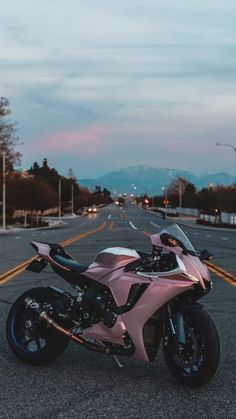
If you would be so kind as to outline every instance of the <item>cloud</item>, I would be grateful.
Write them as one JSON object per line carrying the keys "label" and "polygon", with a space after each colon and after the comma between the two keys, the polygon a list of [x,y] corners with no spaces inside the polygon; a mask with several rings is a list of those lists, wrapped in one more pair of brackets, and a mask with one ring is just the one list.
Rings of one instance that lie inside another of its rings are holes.
{"label": "cloud", "polygon": [[34,153],[36,151],[40,153],[45,153],[46,155],[50,155],[56,152],[58,154],[72,154],[76,152],[83,156],[86,155],[89,159],[98,153],[100,149],[104,142],[104,138],[107,133],[106,127],[102,125],[94,125],[88,127],[82,131],[76,132],[61,132],[55,133],[51,135],[33,140],[34,144],[36,144],[36,150],[34,148]]}
{"label": "cloud", "polygon": [[[95,173],[103,174],[109,166],[128,165],[144,162],[186,167],[195,166],[205,171],[208,165],[215,166],[216,160],[202,159],[204,145],[207,151],[219,136],[227,138],[227,142],[234,141],[235,111],[236,95],[234,87],[236,75],[235,32],[236,4],[229,0],[218,2],[211,0],[201,0],[189,2],[177,2],[173,0],[145,0],[122,0],[115,2],[104,0],[69,0],[50,0],[45,2],[28,0],[14,0],[1,4],[0,29],[0,56],[1,68],[0,93],[10,98],[14,118],[19,124],[19,133],[26,146],[22,151],[27,164],[38,155],[44,157],[46,152],[61,169],[76,162],[73,153],[84,158],[79,167],[86,172],[89,161]],[[227,157],[224,162],[218,158],[218,165],[227,167]],[[175,156],[170,154],[175,146]],[[183,158],[183,149],[187,154]]]}

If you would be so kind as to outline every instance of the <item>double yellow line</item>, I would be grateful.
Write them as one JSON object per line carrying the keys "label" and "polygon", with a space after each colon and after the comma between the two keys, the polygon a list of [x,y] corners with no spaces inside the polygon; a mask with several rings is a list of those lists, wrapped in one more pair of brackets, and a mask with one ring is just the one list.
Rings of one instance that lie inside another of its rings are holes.
{"label": "double yellow line", "polygon": [[113,231],[112,230],[114,226],[114,222],[111,222],[108,227],[109,231]]}
{"label": "double yellow line", "polygon": [[226,282],[227,282],[236,287],[236,276],[217,266],[207,261],[205,263],[210,271],[214,273]]}
{"label": "double yellow line", "polygon": [[[35,256],[25,261],[13,268],[0,275],[0,285],[1,285],[7,282],[14,277],[22,273],[29,264],[31,262],[39,256]],[[69,239],[65,240],[60,243],[63,246],[67,246],[83,238],[87,237],[100,231],[105,227],[106,223],[105,221],[103,224],[102,224],[97,228],[80,234]]]}
{"label": "double yellow line", "polygon": [[15,276],[21,274],[19,273],[23,272],[30,262],[31,262],[38,257],[36,256],[25,261],[13,268],[0,275],[0,285],[1,285],[8,281]]}
{"label": "double yellow line", "polygon": [[88,231],[84,233],[82,233],[69,239],[65,240],[64,241],[60,243],[62,246],[67,246],[83,238],[87,237],[96,233],[100,231],[105,227],[106,223],[105,221],[104,223],[99,226],[98,228],[91,230]]}

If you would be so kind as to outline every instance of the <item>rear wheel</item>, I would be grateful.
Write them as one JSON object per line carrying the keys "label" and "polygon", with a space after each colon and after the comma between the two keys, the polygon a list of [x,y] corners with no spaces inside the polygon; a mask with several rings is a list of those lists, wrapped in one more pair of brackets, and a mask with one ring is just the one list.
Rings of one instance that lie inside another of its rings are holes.
{"label": "rear wheel", "polygon": [[214,324],[207,312],[202,309],[193,309],[184,312],[184,320],[186,340],[186,344],[178,345],[174,342],[168,327],[165,328],[165,338],[163,341],[163,349],[166,362],[170,371],[179,382],[190,387],[198,387],[209,381],[214,375],[218,367],[220,352],[220,344],[218,334]]}
{"label": "rear wheel", "polygon": [[56,358],[63,353],[68,343],[68,338],[64,337],[53,330],[48,328],[45,324],[38,320],[38,314],[30,309],[26,308],[25,299],[29,297],[42,304],[51,302],[53,298],[49,293],[47,289],[42,287],[29,290],[18,298],[11,308],[7,318],[6,329],[7,340],[14,354],[26,363],[35,364],[41,364],[48,363]]}

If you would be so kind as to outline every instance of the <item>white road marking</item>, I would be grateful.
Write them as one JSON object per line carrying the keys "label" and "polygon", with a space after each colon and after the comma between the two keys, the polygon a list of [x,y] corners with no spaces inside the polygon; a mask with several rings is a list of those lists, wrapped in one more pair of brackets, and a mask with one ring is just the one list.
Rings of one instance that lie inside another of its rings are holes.
{"label": "white road marking", "polygon": [[108,216],[108,220],[110,220],[112,216],[112,214],[109,214]]}
{"label": "white road marking", "polygon": [[224,237],[220,238],[223,240],[230,240],[228,238]]}
{"label": "white road marking", "polygon": [[16,239],[21,239],[23,237],[21,236],[17,236],[13,238],[15,239],[18,240]]}
{"label": "white road marking", "polygon": [[207,234],[206,237],[213,237],[211,235]]}
{"label": "white road marking", "polygon": [[150,222],[150,224],[158,228],[161,228],[161,226],[156,224],[152,222]]}
{"label": "white road marking", "polygon": [[134,226],[134,225],[130,220],[129,222],[130,226],[135,230],[138,230],[138,228]]}

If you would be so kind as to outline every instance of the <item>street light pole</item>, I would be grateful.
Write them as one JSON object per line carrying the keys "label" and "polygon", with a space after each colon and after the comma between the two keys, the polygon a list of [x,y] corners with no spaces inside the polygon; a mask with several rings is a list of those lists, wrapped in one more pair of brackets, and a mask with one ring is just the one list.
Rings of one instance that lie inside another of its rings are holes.
{"label": "street light pole", "polygon": [[179,180],[179,220],[181,220],[182,214],[182,182],[180,178]]}
{"label": "street light pole", "polygon": [[59,217],[59,223],[61,223],[61,178],[59,177],[58,193],[58,207],[59,215],[58,213]]}
{"label": "street light pole", "polygon": [[2,153],[2,157],[3,163],[2,161],[3,167],[3,181],[2,202],[2,228],[4,232],[6,229],[6,166],[6,153],[4,150]]}
{"label": "street light pole", "polygon": [[235,156],[235,171],[234,175],[235,181],[236,183],[236,147],[230,144],[226,144],[217,142],[216,145],[217,146],[222,146],[229,147],[233,149],[235,153],[234,152]]}
{"label": "street light pole", "polygon": [[71,196],[71,213],[73,216],[74,212],[74,183],[72,183]]}
{"label": "street light pole", "polygon": [[165,219],[167,216],[167,201],[168,203],[167,198],[167,186],[163,187],[162,186],[162,190],[164,191],[164,197],[165,211]]}

